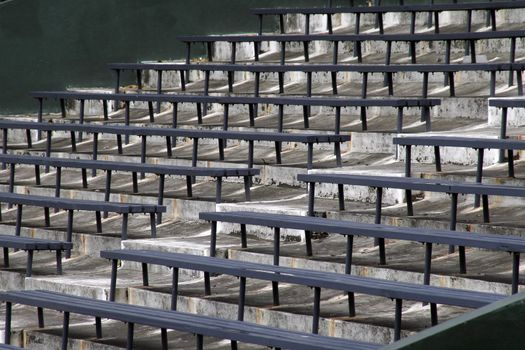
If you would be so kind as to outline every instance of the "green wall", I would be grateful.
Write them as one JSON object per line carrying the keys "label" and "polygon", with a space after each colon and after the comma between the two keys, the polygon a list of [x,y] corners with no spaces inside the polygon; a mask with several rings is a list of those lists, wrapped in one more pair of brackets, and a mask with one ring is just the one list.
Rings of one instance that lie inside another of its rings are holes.
{"label": "green wall", "polygon": [[[13,0],[0,3],[0,80],[2,88],[0,92],[0,113],[35,112],[35,103],[28,96],[28,91],[35,90],[63,89],[69,86],[112,86],[113,76],[105,67],[106,62],[131,62],[148,59],[171,59],[184,57],[183,47],[176,39],[176,35],[247,32],[257,31],[257,21],[255,16],[250,15],[249,9],[255,7],[280,6],[325,6],[326,0],[106,0]],[[271,29],[274,24],[267,21],[267,29]],[[345,1],[334,1],[340,4]]]}

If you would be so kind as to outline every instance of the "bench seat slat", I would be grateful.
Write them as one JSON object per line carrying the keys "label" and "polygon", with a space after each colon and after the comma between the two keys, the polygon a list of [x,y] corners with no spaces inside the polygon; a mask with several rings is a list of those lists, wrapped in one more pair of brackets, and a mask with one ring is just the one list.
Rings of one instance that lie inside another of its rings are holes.
{"label": "bench seat slat", "polygon": [[33,238],[17,236],[4,235],[0,235],[0,246],[11,248],[29,250],[56,250],[58,249],[63,250],[72,249],[72,243],[58,241]]}
{"label": "bench seat slat", "polygon": [[501,295],[444,288],[383,280],[358,276],[342,274],[251,263],[247,262],[182,254],[144,250],[101,251],[101,257],[110,259],[131,260],[160,265],[205,271],[212,273],[226,274],[236,276],[303,285],[313,287],[318,287],[351,292],[368,294],[396,299],[401,299],[474,308],[480,307],[506,297]]}
{"label": "bench seat slat", "polygon": [[419,242],[441,244],[447,244],[495,250],[525,253],[525,238],[502,235],[444,230],[427,228],[423,230],[418,228],[402,227],[377,224],[371,224],[337,220],[317,217],[273,214],[248,212],[206,212],[199,215],[201,220],[273,227],[331,233],[346,235],[360,235],[377,238],[408,240]]}
{"label": "bench seat slat", "polygon": [[392,188],[410,190],[414,190],[449,193],[489,195],[494,195],[518,197],[525,197],[525,189],[521,187],[511,186],[490,185],[478,183],[461,183],[443,180],[399,177],[375,176],[348,175],[342,174],[298,174],[298,180],[308,182],[330,183],[363,186]]}
{"label": "bench seat slat", "polygon": [[393,139],[393,143],[398,145],[429,146],[467,147],[478,148],[503,149],[525,150],[525,141],[518,140],[504,139],[479,138],[439,136],[410,136],[408,137],[397,137]]}
{"label": "bench seat slat", "polygon": [[0,300],[53,310],[63,311],[125,322],[135,323],[160,328],[171,329],[213,337],[263,345],[293,349],[345,349],[354,350],[379,349],[379,345],[352,341],[344,339],[320,336],[306,333],[289,331],[237,321],[219,319],[206,316],[157,309],[146,307],[111,302],[43,291],[0,292]]}
{"label": "bench seat slat", "polygon": [[24,164],[39,165],[55,167],[66,167],[117,171],[142,172],[158,174],[173,175],[209,176],[216,177],[240,176],[259,175],[260,169],[234,168],[193,167],[187,166],[177,166],[153,164],[145,164],[126,162],[119,162],[92,160],[28,156],[10,155],[0,154],[0,162],[15,164]]}

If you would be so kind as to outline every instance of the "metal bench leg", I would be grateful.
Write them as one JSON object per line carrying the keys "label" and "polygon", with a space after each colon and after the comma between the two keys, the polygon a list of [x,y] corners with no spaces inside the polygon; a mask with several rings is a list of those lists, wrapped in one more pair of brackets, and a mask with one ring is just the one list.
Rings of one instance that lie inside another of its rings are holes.
{"label": "metal bench leg", "polygon": [[170,158],[173,156],[172,148],[172,141],[171,137],[166,137],[166,155],[169,159]]}
{"label": "metal bench leg", "polygon": [[171,304],[171,310],[175,311],[177,309],[178,287],[179,273],[179,268],[177,267],[173,267],[172,274],[172,283]]}
{"label": "metal bench leg", "polygon": [[512,294],[514,294],[518,293],[519,282],[519,278],[520,258],[520,253],[518,252],[514,252],[512,253],[513,257],[512,280]]}
{"label": "metal bench leg", "polygon": [[276,164],[281,164],[282,162],[281,154],[282,148],[282,143],[278,141],[276,141],[275,144],[275,148],[276,156],[275,154],[276,160]]}
{"label": "metal bench leg", "polygon": [[102,334],[102,329],[101,318],[99,317],[95,317],[95,323],[96,333],[96,337],[97,339],[101,339],[103,335]]}
{"label": "metal bench leg", "polygon": [[[478,151],[477,167],[476,176],[476,183],[482,183],[483,169],[483,168],[484,149],[479,147]],[[475,200],[474,207],[477,208],[480,206],[480,196],[481,195],[477,194],[475,196]]]}
{"label": "metal bench leg", "polygon": [[4,331],[4,343],[6,344],[10,344],[11,336],[11,330],[12,310],[12,303],[10,302],[6,302],[5,324]]}
{"label": "metal bench leg", "polygon": [[[146,139],[146,135],[142,135],[141,138],[141,162],[143,165],[146,161]],[[141,179],[145,179],[145,174],[143,171],[140,175]]]}
{"label": "metal bench leg", "polygon": [[50,226],[50,214],[49,209],[48,207],[44,207],[44,212],[45,226],[48,227]]}
{"label": "metal bench leg", "polygon": [[246,226],[245,224],[241,224],[240,226],[241,232],[241,247],[243,248],[247,248],[247,235]]}
{"label": "metal bench leg", "polygon": [[306,252],[307,256],[313,256],[312,242],[311,235],[311,231],[305,231],[305,238]]}
{"label": "metal bench leg", "polygon": [[[382,204],[383,188],[381,187],[377,187],[376,192],[376,199],[375,220],[375,224],[380,224],[381,222],[381,214]],[[385,265],[386,263],[385,248],[385,242],[384,238],[376,238],[374,243],[379,246],[380,265]]]}
{"label": "metal bench leg", "polygon": [[[449,230],[452,231],[456,231],[457,215],[458,193],[451,193],[451,207],[450,212],[451,210],[450,217]],[[453,245],[449,245],[449,254],[454,253],[455,249]]]}
{"label": "metal bench leg", "polygon": [[[151,236],[152,238],[156,238],[157,236],[157,231],[156,222],[157,222],[155,213],[151,212],[153,213],[150,213],[150,224]],[[160,212],[157,214],[160,215]]]}
{"label": "metal bench leg", "polygon": [[413,204],[412,195],[412,191],[410,190],[405,190],[406,201],[407,205],[407,216],[412,216],[414,215]]}
{"label": "metal bench leg", "polygon": [[312,333],[314,334],[318,334],[319,330],[320,312],[320,306],[321,288],[319,287],[315,287],[314,290],[314,299],[313,314],[313,318]]}
{"label": "metal bench leg", "polygon": [[341,149],[341,143],[339,142],[335,142],[334,145],[334,151],[336,158],[336,166],[338,167],[342,167]]}
{"label": "metal bench leg", "polygon": [[[100,211],[96,211],[95,213],[96,219],[96,229],[97,233],[102,233],[102,224],[101,215]],[[107,212],[104,213],[104,218],[106,218],[108,217]]]}
{"label": "metal bench leg", "polygon": [[118,267],[118,260],[114,258],[111,262],[112,266],[111,271],[110,292],[109,301],[115,302],[116,292],[117,275]]}
{"label": "metal bench leg", "polygon": [[439,146],[434,146],[435,164],[435,166],[436,172],[440,172],[442,171],[441,162],[440,150]]}
{"label": "metal bench leg", "polygon": [[394,341],[400,340],[401,336],[401,331],[402,311],[402,299],[396,299],[395,302],[395,314],[394,335]]}
{"label": "metal bench leg", "polygon": [[147,263],[143,263],[141,264],[142,270],[142,272],[143,286],[147,287],[148,285],[149,287],[149,282],[148,267]]}
{"label": "metal bench leg", "polygon": [[127,342],[126,349],[129,350],[133,350],[134,327],[134,323],[130,322],[127,325]]}
{"label": "metal bench leg", "polygon": [[366,107],[361,107],[360,110],[360,118],[362,127],[362,131],[366,131],[367,129],[367,120]]}
{"label": "metal bench leg", "polygon": [[197,334],[196,337],[196,350],[203,350],[204,348],[204,342],[203,335],[199,334]]}
{"label": "metal bench leg", "polygon": [[[52,146],[52,132],[50,129],[48,132],[47,130],[46,145],[46,157],[50,157],[51,156]],[[49,166],[48,164],[45,168],[45,173],[49,173]],[[7,136],[7,134],[3,135],[6,136]],[[5,154],[5,151],[4,152]]]}
{"label": "metal bench leg", "polygon": [[[307,160],[307,169],[312,169],[313,167],[313,143],[308,143]],[[281,162],[277,163],[280,164],[280,163]]]}
{"label": "metal bench leg", "polygon": [[164,328],[162,328],[161,331],[161,349],[164,350],[168,350],[168,343],[167,330]]}
{"label": "metal bench leg", "polygon": [[68,312],[64,312],[63,315],[63,325],[62,338],[61,349],[63,350],[67,350],[68,341],[69,333],[69,325],[70,313]]}
{"label": "metal bench leg", "polygon": [[[40,167],[39,165],[35,165],[35,183],[37,186],[41,185],[40,171]],[[86,187],[87,189],[87,184]]]}
{"label": "metal bench leg", "polygon": [[438,324],[438,317],[437,310],[437,306],[435,303],[431,303],[430,305],[431,317],[431,325],[434,326]]}
{"label": "metal bench leg", "polygon": [[87,170],[84,168],[81,169],[82,187],[86,189],[88,188],[87,174]]}
{"label": "metal bench leg", "polygon": [[430,283],[431,264],[432,258],[432,243],[426,241],[425,246],[425,254],[424,275],[424,285],[429,285]]}
{"label": "metal bench leg", "polygon": [[21,233],[22,219],[23,206],[22,204],[18,204],[17,207],[17,214],[16,219],[15,234],[16,236],[20,236]]}
{"label": "metal bench leg", "polygon": [[246,296],[246,277],[240,277],[239,297],[238,304],[238,311],[237,320],[240,321],[244,321],[244,312]]}
{"label": "metal bench leg", "polygon": [[315,190],[315,182],[310,182],[309,185],[308,192],[309,196],[308,201],[308,215],[310,216],[314,216],[314,210]]}
{"label": "metal bench leg", "polygon": [[59,249],[57,249],[56,252],[56,271],[57,275],[62,275],[63,271],[62,266],[62,251]]}
{"label": "metal bench leg", "polygon": [[120,134],[118,135],[116,135],[117,141],[117,151],[119,155],[121,155],[123,154],[122,137]]}
{"label": "metal bench leg", "polygon": [[216,249],[217,229],[217,223],[216,221],[212,221],[211,224],[211,228],[210,247],[210,257],[215,257],[216,255]]}
{"label": "metal bench leg", "polygon": [[192,176],[186,176],[186,181],[187,195],[190,199],[192,196]]}
{"label": "metal bench leg", "polygon": [[[160,174],[159,177],[158,199],[158,205],[163,205],[164,194],[165,184],[165,174]],[[161,224],[162,222],[162,213],[160,212],[158,213],[157,214],[157,224]]]}
{"label": "metal bench leg", "polygon": [[216,182],[216,204],[217,204],[221,203],[222,199],[222,177],[217,177]]}
{"label": "metal bench leg", "polygon": [[37,311],[38,327],[40,328],[44,328],[45,325],[44,318],[43,308],[41,307],[37,307]]}
{"label": "metal bench leg", "polygon": [[[507,119],[508,112],[508,108],[504,107],[502,109],[501,125],[500,130],[500,139],[506,139]],[[499,152],[499,162],[503,162],[505,157],[504,155],[504,151],[502,148]]]}
{"label": "metal bench leg", "polygon": [[466,274],[467,270],[466,265],[466,258],[465,247],[463,246],[459,246],[459,252],[458,250],[459,255],[459,259],[460,271],[461,274]]}
{"label": "metal bench leg", "polygon": [[398,108],[397,119],[397,132],[400,133],[402,132],[403,126],[403,108],[401,107]]}
{"label": "metal bench leg", "polygon": [[[93,143],[92,154],[92,158],[93,160],[97,160],[98,156],[98,133],[94,133],[93,136]],[[93,170],[92,168],[92,177],[98,176],[97,175],[97,171],[95,167]]]}
{"label": "metal bench leg", "polygon": [[103,118],[106,122],[109,118],[108,113],[108,101],[106,100],[101,101],[103,102]]}
{"label": "metal bench leg", "polygon": [[488,199],[488,195],[482,195],[482,199],[483,215],[483,219],[484,223],[488,223],[490,222],[489,205]]}
{"label": "metal bench leg", "polygon": [[[274,229],[274,250],[273,263],[275,266],[279,266],[280,260],[280,228],[276,227]],[[273,304],[274,306],[278,306],[280,304],[279,299],[279,297],[278,282],[273,281],[272,284],[273,300]]]}
{"label": "metal bench leg", "polygon": [[[125,103],[125,125],[128,126],[129,126],[130,122],[130,103],[131,102],[127,101]],[[129,134],[126,134],[124,138],[124,142],[126,145],[129,144]]]}
{"label": "metal bench leg", "polygon": [[338,197],[339,209],[340,211],[344,211],[345,210],[344,193],[344,185],[342,184],[338,184]]}
{"label": "metal bench leg", "polygon": [[[353,255],[353,242],[354,236],[352,235],[347,235],[346,253],[345,262],[345,274],[351,274],[351,270]],[[356,313],[355,310],[355,297],[353,292],[349,292],[348,294],[347,292],[348,297],[349,317],[354,317]]]}
{"label": "metal bench leg", "polygon": [[251,202],[251,185],[250,176],[244,176],[244,183],[245,197],[245,201],[249,202],[250,200]]}
{"label": "metal bench leg", "polygon": [[138,177],[136,172],[132,172],[132,187],[133,193],[138,193]]}
{"label": "metal bench leg", "polygon": [[28,250],[27,253],[27,258],[26,273],[26,277],[31,277],[32,275],[32,271],[33,259],[34,251],[32,250]]}
{"label": "metal bench leg", "polygon": [[515,177],[514,168],[514,161],[513,150],[509,149],[508,152],[508,175],[510,178],[514,178]]}
{"label": "metal bench leg", "polygon": [[205,296],[207,296],[211,295],[211,284],[210,273],[208,272],[204,272],[204,287],[205,291],[204,292]]}
{"label": "metal bench leg", "polygon": [[5,247],[3,247],[3,253],[4,267],[8,268],[9,266],[9,248]]}
{"label": "metal bench leg", "polygon": [[128,238],[128,218],[129,214],[128,213],[124,213],[123,215],[123,219],[121,231],[121,239],[123,240],[127,240]]}
{"label": "metal bench leg", "polygon": [[[73,221],[74,215],[74,211],[72,210],[68,210],[67,227],[66,234],[67,236],[66,241],[69,243],[73,242],[72,241]],[[66,250],[66,259],[69,259],[71,256],[71,249],[67,249],[69,250]]]}

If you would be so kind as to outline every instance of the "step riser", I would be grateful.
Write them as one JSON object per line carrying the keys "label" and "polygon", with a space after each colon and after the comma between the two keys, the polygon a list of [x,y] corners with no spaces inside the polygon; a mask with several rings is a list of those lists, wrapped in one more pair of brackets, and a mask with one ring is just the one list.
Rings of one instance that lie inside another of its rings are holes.
{"label": "step riser", "polygon": [[[393,335],[393,330],[385,327],[376,326],[368,324],[360,324],[352,322],[347,322],[338,320],[321,318],[319,328],[319,334],[340,337],[344,336],[354,340],[380,343],[385,344],[391,342]],[[312,325],[312,317],[301,315],[269,310],[261,308],[246,306],[244,314],[244,321],[272,327],[279,327],[294,331],[310,332]],[[179,296],[177,300],[178,311],[187,312],[216,317],[233,319],[237,312],[237,305],[198,298]],[[167,294],[155,293],[139,289],[129,288],[129,303],[142,306],[159,307],[165,309],[169,309],[171,304],[171,297]],[[403,332],[405,336],[409,332]]]}

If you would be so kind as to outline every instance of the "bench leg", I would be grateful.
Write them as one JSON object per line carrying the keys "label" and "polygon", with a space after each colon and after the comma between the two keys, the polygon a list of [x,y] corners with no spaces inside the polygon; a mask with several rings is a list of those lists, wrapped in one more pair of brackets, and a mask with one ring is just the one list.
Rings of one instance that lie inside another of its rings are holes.
{"label": "bench leg", "polygon": [[45,222],[45,226],[48,227],[50,226],[50,214],[49,209],[50,208],[46,207],[44,209],[44,216]]}
{"label": "bench leg", "polygon": [[11,329],[12,309],[12,303],[10,302],[6,302],[5,326],[4,329],[4,343],[6,344],[10,344],[11,336]]}
{"label": "bench leg", "polygon": [[[483,168],[484,149],[479,147],[478,151],[477,167],[476,176],[476,183],[482,183],[483,169]],[[475,196],[475,201],[474,206],[475,208],[479,208],[480,204],[480,195],[478,194],[476,195]]]}
{"label": "bench leg", "polygon": [[129,322],[127,326],[127,342],[126,349],[129,350],[133,350],[134,327],[134,323],[130,322]]}
{"label": "bench leg", "polygon": [[138,177],[136,172],[132,172],[132,189],[134,194],[138,193]]}
{"label": "bench leg", "polygon": [[[74,212],[73,210],[68,210],[67,229],[66,235],[67,235],[66,241],[71,244],[72,238],[73,224]],[[67,250],[66,251],[66,259],[69,259],[71,256],[71,250],[69,249]]]}
{"label": "bench leg", "polygon": [[56,271],[57,275],[62,275],[63,271],[62,266],[62,251],[59,249],[57,249],[56,254]]}
{"label": "bench leg", "polygon": [[315,190],[315,182],[310,182],[309,185],[308,194],[309,192],[308,207],[308,215],[310,216],[314,216],[314,210]]}
{"label": "bench leg", "polygon": [[424,285],[429,285],[430,283],[431,264],[432,254],[432,243],[427,242],[426,244],[425,242],[425,255],[424,276]]}
{"label": "bench leg", "polygon": [[460,273],[462,274],[466,274],[467,271],[466,266],[466,258],[465,247],[463,246],[459,246],[459,250],[458,251],[459,257]]}
{"label": "bench leg", "polygon": [[121,233],[121,239],[123,240],[127,240],[128,238],[128,218],[129,214],[128,213],[124,213],[123,215],[123,219]]}
{"label": "bench leg", "polygon": [[[156,217],[155,213],[150,213],[150,222],[151,236],[152,238],[156,238],[157,236]],[[161,215],[159,212],[158,215]]]}
{"label": "bench leg", "polygon": [[506,152],[508,152],[508,175],[510,178],[514,178],[515,176],[514,169],[514,165],[513,160],[514,162],[513,150],[510,149]]}
{"label": "bench leg", "polygon": [[216,180],[216,204],[218,204],[222,202],[222,177],[218,176]]}
{"label": "bench leg", "polygon": [[340,211],[344,211],[345,210],[344,193],[344,185],[342,184],[338,184],[338,197],[339,209]]}
{"label": "bench leg", "polygon": [[[165,174],[160,174],[159,177],[158,199],[158,205],[163,205],[164,194],[165,186]],[[162,213],[158,212],[160,213],[157,213],[157,224],[161,224],[162,222]]]}
{"label": "bench leg", "polygon": [[[279,266],[280,260],[280,228],[276,227],[274,229],[274,252],[273,263],[275,266]],[[273,281],[272,283],[273,305],[277,307],[280,303],[279,301],[279,297],[278,282]]]}
{"label": "bench leg", "polygon": [[148,267],[147,263],[143,263],[141,264],[142,270],[142,272],[143,286],[147,287],[148,285],[149,287],[149,282]]}
{"label": "bench leg", "polygon": [[[345,265],[345,274],[351,274],[351,270],[353,255],[353,244],[354,236],[352,235],[348,235],[347,238],[346,250]],[[354,317],[356,313],[355,310],[355,297],[353,292],[349,292],[348,294],[347,292],[348,297],[349,317]]]}
{"label": "bench leg", "polygon": [[203,350],[204,348],[204,342],[203,335],[199,334],[197,334],[196,337],[196,349],[199,350]]}
{"label": "bench leg", "polygon": [[112,262],[111,278],[110,285],[110,292],[109,301],[115,302],[116,292],[117,274],[118,266],[118,260],[114,259]]}
{"label": "bench leg", "polygon": [[37,307],[37,311],[38,327],[40,328],[44,328],[45,325],[44,318],[43,308],[41,307]]}
{"label": "bench leg", "polygon": [[95,320],[96,333],[96,337],[97,339],[101,339],[102,337],[102,328],[101,319],[100,317],[96,317]]}
{"label": "bench leg", "polygon": [[437,306],[435,303],[431,303],[430,305],[431,317],[431,325],[434,326],[438,324],[438,317],[437,310]]}
{"label": "bench leg", "polygon": [[483,215],[483,219],[484,223],[488,223],[490,222],[489,205],[488,199],[488,195],[482,195],[482,199]]}
{"label": "bench leg", "polygon": [[68,341],[69,333],[69,325],[70,313],[68,312],[64,312],[63,317],[63,326],[62,337],[61,350],[67,350]]}
{"label": "bench leg", "polygon": [[3,253],[4,263],[4,267],[8,268],[9,266],[9,249],[7,247],[3,247]]}
{"label": "bench leg", "polygon": [[171,310],[175,311],[177,308],[178,287],[179,273],[179,268],[175,267],[173,267],[172,276],[172,283],[171,304]]}
{"label": "bench leg", "polygon": [[241,224],[241,247],[243,248],[247,248],[247,237],[246,226],[245,224]]}
{"label": "bench leg", "polygon": [[162,330],[161,328],[161,349],[164,350],[168,350],[168,343],[167,330],[163,328]]}
{"label": "bench leg", "polygon": [[[375,224],[380,224],[381,222],[382,199],[383,194],[383,190],[380,186],[376,190],[376,205],[375,220]],[[383,238],[377,238],[374,243],[379,246],[379,251],[380,265],[386,265],[385,241],[385,239]]]}
{"label": "bench leg", "polygon": [[[458,194],[456,193],[452,193],[451,196],[451,207],[450,212],[451,210],[449,228],[450,231],[454,231],[456,230],[457,218],[457,212]],[[453,245],[449,245],[449,254],[454,253],[455,249]]]}
{"label": "bench leg", "polygon": [[245,197],[245,201],[249,202],[250,200],[251,202],[251,185],[250,176],[244,176],[244,183]]}
{"label": "bench leg", "polygon": [[32,250],[28,250],[27,253],[27,258],[26,273],[26,277],[31,277],[32,275],[32,271],[33,259],[34,251]]}
{"label": "bench leg", "polygon": [[204,286],[205,292],[204,290],[205,296],[207,296],[211,295],[211,283],[210,274],[209,272],[205,272],[204,275]]}
{"label": "bench leg", "polygon": [[186,176],[186,183],[187,191],[187,195],[190,199],[192,196],[192,176]]}
{"label": "bench leg", "polygon": [[313,256],[312,242],[311,235],[311,231],[307,231],[309,230],[305,231],[305,238],[306,252],[307,256]]}
{"label": "bench leg", "polygon": [[414,215],[413,204],[412,195],[412,191],[410,190],[405,190],[406,199],[407,207],[407,216],[412,216]]}
{"label": "bench leg", "polygon": [[[102,233],[102,226],[101,215],[100,211],[96,211],[95,213],[96,219],[96,227],[97,233]],[[108,213],[106,212],[104,212],[104,217],[106,218],[108,217]]]}
{"label": "bench leg", "polygon": [[512,253],[513,257],[512,280],[512,294],[516,294],[518,292],[519,282],[519,277],[520,257],[520,253],[518,252],[514,252]]}
{"label": "bench leg", "polygon": [[240,321],[244,321],[244,312],[246,296],[246,277],[240,277],[239,297],[238,304],[238,311],[237,320]]}
{"label": "bench leg", "polygon": [[82,187],[84,188],[88,188],[87,174],[87,170],[84,168],[82,168],[81,171],[82,183]]}
{"label": "bench leg", "polygon": [[320,312],[320,306],[321,288],[319,287],[315,287],[314,290],[314,299],[313,316],[312,333],[314,334],[318,334],[319,330]]}
{"label": "bench leg", "polygon": [[15,234],[16,236],[20,236],[21,232],[22,220],[22,216],[23,208],[22,204],[18,204],[17,207],[17,214],[16,219]]}
{"label": "bench leg", "polygon": [[402,299],[396,299],[395,302],[395,314],[394,335],[394,341],[400,340],[401,336],[401,331],[402,311]]}
{"label": "bench leg", "polygon": [[217,229],[217,223],[216,221],[212,221],[211,223],[211,227],[210,234],[211,232],[210,241],[210,257],[215,257],[216,255],[216,249]]}

